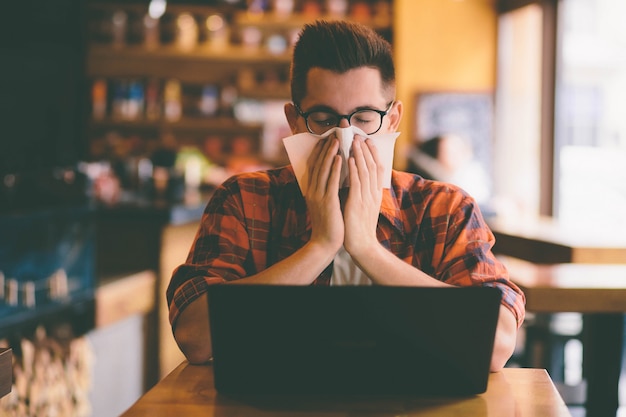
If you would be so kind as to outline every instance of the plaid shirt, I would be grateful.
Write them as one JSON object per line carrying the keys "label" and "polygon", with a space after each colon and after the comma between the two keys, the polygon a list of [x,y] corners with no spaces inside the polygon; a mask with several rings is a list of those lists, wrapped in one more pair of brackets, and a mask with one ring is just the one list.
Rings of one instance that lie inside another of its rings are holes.
{"label": "plaid shirt", "polygon": [[[288,167],[241,174],[227,180],[217,189],[206,207],[197,235],[186,262],[175,270],[167,291],[167,297],[170,308],[170,322],[174,325],[180,313],[186,306],[205,292],[208,286],[253,275],[290,256],[310,239],[311,229],[305,201],[301,193],[292,169]],[[525,312],[525,297],[519,288],[509,280],[507,271],[491,252],[495,239],[484,221],[475,201],[459,188],[449,184],[424,180],[419,176],[393,170],[391,188],[384,190],[377,232],[379,242],[401,259],[437,279],[456,286],[495,286],[503,291],[502,303],[512,311],[521,326]],[[313,283],[313,285],[330,285],[332,263]]]}

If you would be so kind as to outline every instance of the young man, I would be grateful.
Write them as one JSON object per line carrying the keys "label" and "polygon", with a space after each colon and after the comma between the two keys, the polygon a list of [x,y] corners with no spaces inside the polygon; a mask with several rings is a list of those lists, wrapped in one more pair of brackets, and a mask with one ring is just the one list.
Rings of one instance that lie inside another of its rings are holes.
{"label": "young man", "polygon": [[[341,162],[338,140],[333,133],[317,143],[307,162],[305,195],[301,191],[291,166],[266,171],[242,174],[229,179],[216,190],[204,213],[201,225],[187,261],[174,272],[167,294],[175,339],[191,363],[205,363],[211,355],[206,293],[207,286],[218,284],[257,284],[330,285],[335,275],[347,275],[335,265],[349,263],[348,283],[371,283],[376,285],[419,286],[495,286],[504,292],[491,367],[492,372],[501,369],[514,351],[517,330],[524,317],[524,295],[509,279],[506,270],[491,253],[494,239],[473,199],[455,186],[425,180],[412,174],[393,171],[390,188],[383,188],[383,168],[372,140],[355,137],[349,161],[349,187],[339,189]],[[285,114],[293,133],[309,132],[319,134],[331,128],[357,125],[368,130],[366,135],[396,132],[403,112],[402,102],[395,100],[395,74],[390,45],[369,28],[352,23],[319,21],[304,27],[294,50],[291,73],[292,103],[285,104]]]}

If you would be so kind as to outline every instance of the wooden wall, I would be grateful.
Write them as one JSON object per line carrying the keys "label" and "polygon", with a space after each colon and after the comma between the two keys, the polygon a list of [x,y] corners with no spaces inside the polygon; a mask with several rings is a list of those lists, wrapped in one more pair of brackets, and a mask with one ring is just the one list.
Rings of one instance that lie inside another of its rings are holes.
{"label": "wooden wall", "polygon": [[395,166],[403,169],[406,151],[414,135],[415,127],[415,97],[417,93],[442,90],[449,91],[475,91],[494,90],[496,78],[497,16],[492,0],[396,0],[394,4],[394,44],[398,89],[397,98],[404,103],[404,116],[400,130],[402,134],[396,147]]}

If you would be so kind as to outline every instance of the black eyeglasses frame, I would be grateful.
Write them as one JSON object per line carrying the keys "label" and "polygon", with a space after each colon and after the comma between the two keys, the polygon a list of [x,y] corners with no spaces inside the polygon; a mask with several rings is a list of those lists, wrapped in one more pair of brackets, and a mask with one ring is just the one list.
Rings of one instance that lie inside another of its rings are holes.
{"label": "black eyeglasses frame", "polygon": [[335,115],[337,118],[337,124],[334,126],[329,128],[328,130],[338,126],[341,122],[342,119],[346,119],[351,126],[350,120],[354,115],[360,112],[367,111],[372,111],[377,113],[381,116],[380,119],[380,124],[378,128],[373,132],[369,133],[365,133],[371,135],[378,132],[382,126],[383,119],[390,111],[392,107],[396,100],[392,100],[388,105],[386,110],[381,110],[370,108],[363,108],[356,110],[350,114],[344,115],[339,114],[332,111],[313,110],[306,112],[302,111],[298,104],[294,103],[293,104],[299,116],[303,117],[308,131],[313,134],[318,135],[320,134],[315,132],[310,128],[308,118],[311,114],[320,112],[324,114],[324,112]]}

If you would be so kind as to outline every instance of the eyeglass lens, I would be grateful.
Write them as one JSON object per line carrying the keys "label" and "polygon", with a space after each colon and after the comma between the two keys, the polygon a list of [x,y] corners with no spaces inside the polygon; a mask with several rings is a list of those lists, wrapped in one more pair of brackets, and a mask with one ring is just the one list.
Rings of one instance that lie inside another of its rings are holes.
{"label": "eyeglass lens", "polygon": [[[349,124],[359,128],[367,134],[372,134],[377,132],[380,128],[382,124],[383,115],[373,110],[361,110],[352,114],[349,120]],[[320,112],[311,112],[306,119],[307,125],[311,132],[317,134],[322,134],[332,128],[339,126],[342,117],[330,112]]]}

